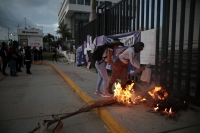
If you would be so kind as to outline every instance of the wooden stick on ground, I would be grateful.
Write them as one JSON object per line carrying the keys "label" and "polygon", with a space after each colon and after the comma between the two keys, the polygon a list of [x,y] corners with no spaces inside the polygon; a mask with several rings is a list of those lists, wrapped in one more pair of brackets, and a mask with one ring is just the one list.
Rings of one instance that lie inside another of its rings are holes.
{"label": "wooden stick on ground", "polygon": [[98,108],[110,105],[117,103],[117,101],[113,98],[109,98],[104,100],[98,101],[97,101],[93,103],[92,104],[82,108],[77,111],[67,114],[63,116],[58,119],[49,120],[47,124],[47,128],[51,125],[59,121],[64,119],[75,115],[83,112],[87,112],[95,108]]}

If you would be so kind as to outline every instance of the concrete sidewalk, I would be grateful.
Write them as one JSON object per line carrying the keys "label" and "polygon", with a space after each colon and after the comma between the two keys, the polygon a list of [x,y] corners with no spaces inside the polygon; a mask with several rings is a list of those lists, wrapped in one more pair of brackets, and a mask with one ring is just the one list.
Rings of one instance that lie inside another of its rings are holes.
{"label": "concrete sidewalk", "polygon": [[[200,114],[191,110],[185,112],[181,112],[181,116],[179,118],[177,122],[171,119],[167,119],[163,116],[156,113],[152,113],[148,112],[151,108],[144,105],[133,105],[130,107],[125,106],[121,106],[114,105],[116,106],[111,106],[102,108],[97,110],[96,112],[99,116],[109,128],[113,132],[123,133],[127,132],[138,133],[159,133],[163,132],[178,133],[186,133],[190,132],[195,133],[200,133]],[[89,102],[102,99],[106,99],[98,95],[94,95],[97,78],[97,73],[93,71],[87,69],[83,67],[79,67],[75,65],[68,64],[64,62],[60,63],[44,62],[39,62],[38,65],[47,65],[53,67],[68,83],[86,102]]]}

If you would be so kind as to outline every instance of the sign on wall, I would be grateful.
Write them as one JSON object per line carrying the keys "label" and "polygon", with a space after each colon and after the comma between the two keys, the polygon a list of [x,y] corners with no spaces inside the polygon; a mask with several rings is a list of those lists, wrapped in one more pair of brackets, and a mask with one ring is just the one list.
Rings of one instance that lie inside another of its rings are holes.
{"label": "sign on wall", "polygon": [[38,47],[43,47],[43,38],[42,37],[38,37],[32,36],[28,38],[28,46],[31,46],[31,48],[36,47],[38,49],[40,48]]}
{"label": "sign on wall", "polygon": [[152,29],[150,30],[142,31],[141,34],[141,42],[145,43],[144,44],[144,48],[140,53],[140,64],[148,64],[150,63],[151,65],[155,65],[156,48],[156,29]]}
{"label": "sign on wall", "polygon": [[24,29],[17,29],[17,34],[20,35],[25,35],[38,36],[43,36],[43,31],[42,30],[38,30]]}

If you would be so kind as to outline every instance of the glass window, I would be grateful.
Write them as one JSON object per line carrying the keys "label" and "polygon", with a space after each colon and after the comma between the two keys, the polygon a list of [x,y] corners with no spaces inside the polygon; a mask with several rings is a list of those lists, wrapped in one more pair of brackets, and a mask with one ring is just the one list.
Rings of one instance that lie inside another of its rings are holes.
{"label": "glass window", "polygon": [[69,3],[72,4],[76,4],[76,0],[70,0]]}
{"label": "glass window", "polygon": [[96,5],[98,8],[98,2],[100,1],[96,1]]}
{"label": "glass window", "polygon": [[92,0],[85,0],[85,5],[89,5],[90,7],[90,1]]}
{"label": "glass window", "polygon": [[79,4],[84,5],[84,0],[77,0],[77,4]]}

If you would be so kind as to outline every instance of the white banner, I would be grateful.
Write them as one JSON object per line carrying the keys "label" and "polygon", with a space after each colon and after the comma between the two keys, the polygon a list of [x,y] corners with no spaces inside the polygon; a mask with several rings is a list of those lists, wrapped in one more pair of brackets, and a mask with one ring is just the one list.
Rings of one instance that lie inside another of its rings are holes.
{"label": "white banner", "polygon": [[141,34],[141,42],[145,43],[144,44],[144,48],[140,53],[140,64],[148,64],[150,63],[151,65],[155,65],[156,48],[156,29],[152,29],[150,30],[142,31]]}

